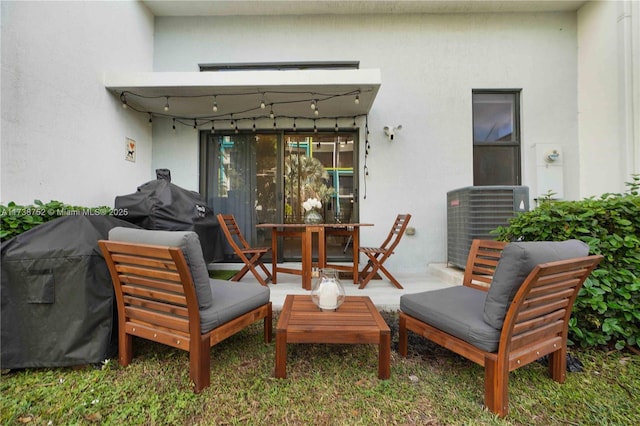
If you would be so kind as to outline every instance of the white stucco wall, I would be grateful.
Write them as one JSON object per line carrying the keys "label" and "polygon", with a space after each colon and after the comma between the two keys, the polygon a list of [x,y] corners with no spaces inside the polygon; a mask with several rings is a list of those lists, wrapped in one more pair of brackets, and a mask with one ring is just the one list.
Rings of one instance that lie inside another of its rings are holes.
{"label": "white stucco wall", "polygon": [[[564,198],[576,198],[580,195],[577,117],[576,13],[543,13],[531,14],[311,16],[280,17],[156,18],[154,71],[197,71],[197,63],[339,60],[359,60],[361,68],[380,68],[382,73],[382,85],[369,117],[371,150],[366,197],[361,175],[360,219],[377,225],[361,234],[363,245],[379,244],[387,234],[397,212],[411,212],[417,235],[405,238],[389,262],[394,270],[424,271],[429,263],[446,261],[446,191],[472,184],[472,89],[503,88],[522,88],[521,110],[523,161],[523,184],[531,186],[532,197],[536,189],[534,146],[539,143],[561,144],[565,157]],[[196,134],[185,129],[172,135],[170,123],[155,123],[154,128],[153,167],[171,168],[174,183],[197,190],[198,151]],[[381,129],[388,124],[403,124],[403,129],[390,144]]]}
{"label": "white stucco wall", "polygon": [[640,3],[632,1],[589,2],[578,11],[578,87],[580,158],[580,196],[585,197],[599,195],[608,192],[622,192],[626,190],[624,182],[630,182],[632,173],[640,173]]}
{"label": "white stucco wall", "polygon": [[[153,17],[145,6],[135,1],[111,2],[1,2],[2,32],[2,77],[1,81],[2,123],[1,133],[2,155],[0,202],[32,203],[36,198],[46,202],[54,200],[82,206],[113,205],[114,196],[134,192],[137,186],[153,177],[151,166],[151,131],[145,119],[121,108],[119,100],[105,89],[103,79],[104,71],[151,71],[153,55]],[[135,163],[125,161],[125,137],[137,140],[137,159]]]}

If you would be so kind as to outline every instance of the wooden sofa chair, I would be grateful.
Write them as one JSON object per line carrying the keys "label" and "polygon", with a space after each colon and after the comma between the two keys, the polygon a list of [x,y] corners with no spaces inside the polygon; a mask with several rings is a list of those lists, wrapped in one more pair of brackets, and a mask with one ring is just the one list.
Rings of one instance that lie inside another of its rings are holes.
{"label": "wooden sofa chair", "polygon": [[117,301],[119,359],[120,365],[127,366],[133,358],[132,337],[136,336],[188,351],[190,362],[190,375],[196,394],[210,385],[210,347],[254,323],[263,319],[264,327],[264,341],[268,343],[272,338],[272,308],[269,289],[256,284],[239,284],[209,278],[198,237],[195,232],[171,231],[157,231],[116,227],[109,232],[109,240],[102,240],[98,242],[110,271]]}
{"label": "wooden sofa chair", "polygon": [[[271,272],[267,269],[263,262],[263,256],[272,250],[270,247],[251,247],[244,237],[233,215],[228,215],[218,214],[217,218],[229,244],[232,248],[237,256],[241,259],[244,264],[243,268],[230,279],[233,281],[238,281],[244,277],[249,270],[263,286],[267,286],[268,282],[272,280]],[[260,267],[267,277],[263,278],[255,267]]]}
{"label": "wooden sofa chair", "polygon": [[588,256],[588,245],[579,241],[502,243],[474,240],[470,252],[463,285],[433,291],[401,296],[399,326],[399,352],[402,357],[407,355],[407,339],[409,330],[427,338],[484,367],[485,371],[484,405],[502,418],[508,414],[508,380],[509,372],[526,365],[544,356],[549,355],[549,372],[553,380],[563,384],[566,376],[566,345],[569,319],[575,298],[584,281],[603,258],[599,255]]}
{"label": "wooden sofa chair", "polygon": [[406,229],[411,218],[411,214],[398,214],[388,235],[382,244],[378,247],[360,247],[359,252],[364,254],[368,257],[368,261],[360,273],[360,283],[359,288],[363,289],[376,274],[379,271],[383,272],[396,288],[403,289],[402,285],[396,279],[383,265],[386,260],[391,256],[405,233]]}

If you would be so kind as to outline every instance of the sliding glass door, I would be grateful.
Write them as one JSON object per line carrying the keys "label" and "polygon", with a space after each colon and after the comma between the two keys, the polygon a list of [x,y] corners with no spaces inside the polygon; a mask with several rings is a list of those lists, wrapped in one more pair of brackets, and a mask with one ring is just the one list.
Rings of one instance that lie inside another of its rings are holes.
{"label": "sliding glass door", "polygon": [[[254,246],[271,246],[270,231],[256,228],[257,223],[301,223],[304,215],[302,204],[307,198],[319,198],[322,203],[321,212],[325,223],[337,223],[358,222],[356,169],[357,147],[356,133],[261,133],[215,134],[202,131],[200,153],[200,192],[214,212],[234,215],[246,239]],[[348,260],[352,258],[350,242],[341,237],[332,237],[327,239],[327,256],[332,261]],[[280,241],[279,261],[296,261],[301,259],[299,238]],[[227,261],[231,261],[233,252],[227,247],[225,255]]]}

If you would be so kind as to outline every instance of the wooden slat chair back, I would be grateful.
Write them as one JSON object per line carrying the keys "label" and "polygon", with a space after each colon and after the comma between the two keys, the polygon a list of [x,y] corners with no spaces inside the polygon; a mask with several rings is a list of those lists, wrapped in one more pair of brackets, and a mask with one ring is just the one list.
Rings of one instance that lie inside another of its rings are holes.
{"label": "wooden slat chair back", "polygon": [[[244,264],[243,268],[230,279],[233,281],[239,281],[250,271],[260,283],[261,285],[266,286],[272,279],[271,273],[266,267],[263,262],[263,256],[271,251],[271,247],[252,247],[244,237],[233,215],[218,214],[217,217],[219,223],[229,244],[232,248],[237,256],[241,259]],[[261,276],[256,267],[260,267],[265,275],[265,279]]]}
{"label": "wooden slat chair back", "polygon": [[136,336],[190,352],[190,377],[193,382],[195,392],[199,392],[210,384],[210,347],[258,320],[264,320],[265,342],[270,342],[272,330],[271,303],[247,313],[206,333],[201,333],[201,323],[197,297],[190,269],[180,248],[101,240],[99,244],[109,269],[115,292],[118,315],[119,363],[126,367],[133,358],[132,337]]}
{"label": "wooden slat chair back", "polygon": [[507,243],[498,241],[474,239],[471,244],[463,279],[463,285],[482,290],[488,290],[503,250]]}
{"label": "wooden slat chair back", "polygon": [[[547,354],[549,361],[549,374],[555,382],[564,383],[566,376],[566,350],[569,321],[573,305],[578,293],[584,282],[603,257],[599,255],[587,256],[539,264],[530,273],[521,285],[509,307],[499,337],[498,351],[489,352],[407,314],[400,312],[399,351],[401,356],[407,356],[407,331],[410,330],[484,367],[485,371],[484,405],[491,411],[504,418],[508,413],[508,382],[509,372],[533,362]],[[480,246],[484,245],[495,250],[493,242],[479,242]],[[478,251],[471,251],[470,255],[478,256],[484,251],[481,247]],[[488,266],[495,269],[492,259]],[[486,262],[475,260],[476,263]]]}
{"label": "wooden slat chair back", "polygon": [[409,222],[411,218],[411,214],[398,214],[388,235],[382,244],[378,247],[360,247],[359,252],[365,254],[369,260],[360,273],[360,283],[359,288],[363,289],[376,274],[379,270],[387,277],[396,288],[400,289],[404,288],[397,280],[383,265],[386,260],[391,256],[404,235]]}

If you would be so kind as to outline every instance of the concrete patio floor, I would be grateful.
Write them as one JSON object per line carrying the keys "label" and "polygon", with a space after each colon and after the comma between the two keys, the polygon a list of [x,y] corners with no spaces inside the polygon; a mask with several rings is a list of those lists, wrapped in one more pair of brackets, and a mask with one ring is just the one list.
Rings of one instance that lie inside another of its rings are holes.
{"label": "concrete patio floor", "polygon": [[[449,268],[444,264],[430,264],[426,273],[414,274],[405,274],[401,272],[391,271],[405,289],[396,289],[384,275],[381,279],[371,280],[367,286],[361,290],[349,279],[340,279],[348,295],[368,295],[379,310],[399,310],[400,296],[404,294],[423,292],[462,284],[463,271],[453,268]],[[286,294],[309,294],[310,292],[302,288],[300,276],[290,274],[278,273],[278,284],[269,283],[273,310],[278,311],[282,308]],[[240,264],[214,264],[212,269],[239,269]],[[258,283],[252,274],[248,273],[240,282],[245,283]],[[300,268],[300,263],[287,263],[285,267]]]}

